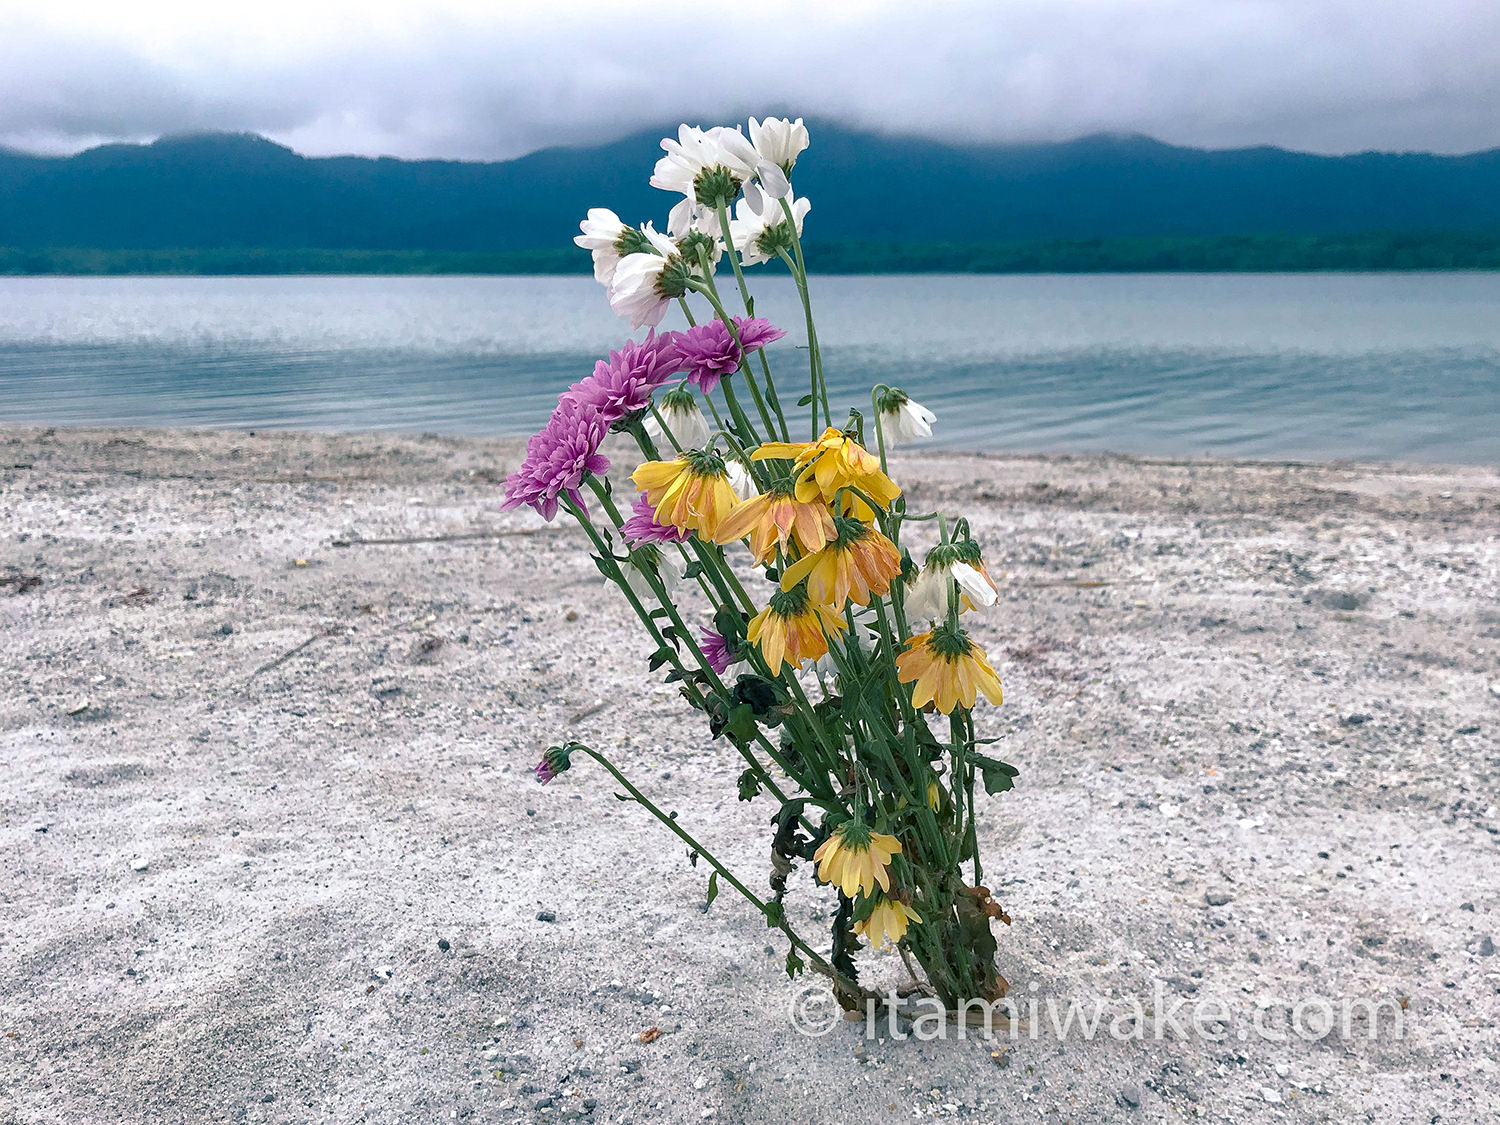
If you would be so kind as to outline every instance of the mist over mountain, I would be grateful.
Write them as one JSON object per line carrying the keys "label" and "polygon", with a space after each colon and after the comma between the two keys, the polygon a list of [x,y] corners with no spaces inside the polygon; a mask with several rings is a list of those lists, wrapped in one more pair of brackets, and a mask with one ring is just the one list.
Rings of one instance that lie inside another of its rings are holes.
{"label": "mist over mountain", "polygon": [[[822,125],[793,177],[798,191],[812,200],[808,241],[943,242],[1288,234],[1335,235],[1393,231],[1500,232],[1500,149],[1459,156],[1369,153],[1331,158],[1266,147],[1221,151],[1175,147],[1141,136],[1098,135],[1056,144],[962,146],[860,133]],[[595,148],[551,149],[508,162],[484,163],[353,157],[307,158],[255,134],[211,134],[164,138],[148,145],[107,145],[64,158],[0,151],[0,247],[79,247],[118,250],[247,248],[487,252],[528,251],[566,246],[589,206],[609,206],[630,223],[653,219],[661,228],[674,197],[646,185],[664,132],[652,130]]]}

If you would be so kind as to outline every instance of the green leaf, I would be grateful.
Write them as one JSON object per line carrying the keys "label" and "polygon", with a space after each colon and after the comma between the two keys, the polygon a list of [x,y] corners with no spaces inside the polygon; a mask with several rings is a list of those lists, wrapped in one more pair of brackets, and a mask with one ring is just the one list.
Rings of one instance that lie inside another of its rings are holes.
{"label": "green leaf", "polygon": [[797,406],[808,406],[812,401],[814,397],[810,393],[799,398],[797,401]]}
{"label": "green leaf", "polygon": [[981,775],[986,792],[992,796],[1013,789],[1015,779],[1020,772],[1017,768],[1001,761],[978,753],[971,753],[969,757]]}
{"label": "green leaf", "polygon": [[705,906],[711,905],[718,894],[718,873],[716,869],[711,875],[708,884],[707,894]]}
{"label": "green leaf", "polygon": [[801,973],[805,967],[805,963],[797,954],[794,948],[788,951],[785,965],[788,976],[793,979]]}

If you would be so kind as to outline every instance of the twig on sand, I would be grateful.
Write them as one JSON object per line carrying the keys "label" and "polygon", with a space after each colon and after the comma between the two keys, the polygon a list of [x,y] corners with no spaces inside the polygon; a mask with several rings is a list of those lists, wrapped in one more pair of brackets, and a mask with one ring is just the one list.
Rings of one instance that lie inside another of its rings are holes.
{"label": "twig on sand", "polygon": [[294,657],[320,639],[340,635],[345,631],[346,627],[341,625],[336,625],[328,627],[306,639],[291,649],[253,671],[245,682],[247,684],[261,674],[277,667]]}
{"label": "twig on sand", "polygon": [[507,536],[527,536],[545,533],[556,533],[567,529],[553,525],[528,528],[512,528],[444,535],[380,538],[339,539],[331,541],[331,547],[341,547],[387,545],[401,545],[498,539]]}
{"label": "twig on sand", "polygon": [[594,704],[572,715],[568,720],[568,725],[575,725],[585,719],[606,710],[609,706],[609,701],[601,700]]}
{"label": "twig on sand", "polygon": [[8,575],[0,575],[0,587],[10,586],[16,594],[22,593],[42,584],[42,580],[39,576],[23,574],[12,574]]}

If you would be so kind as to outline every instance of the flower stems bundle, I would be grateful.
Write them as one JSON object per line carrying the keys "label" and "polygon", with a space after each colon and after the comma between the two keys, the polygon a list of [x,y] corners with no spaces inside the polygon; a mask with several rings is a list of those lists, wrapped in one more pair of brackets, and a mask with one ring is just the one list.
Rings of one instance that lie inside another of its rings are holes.
{"label": "flower stems bundle", "polygon": [[[752,903],[789,940],[788,974],[812,966],[850,1008],[867,998],[854,957],[861,945],[894,946],[926,976],[919,984],[950,1007],[1004,996],[991,920],[1010,921],[985,887],[976,826],[976,780],[991,794],[1010,789],[1016,770],[982,751],[972,714],[979,697],[1000,704],[1001,683],[962,615],[994,604],[997,593],[966,520],[908,511],[901,488],[888,474],[888,446],[930,435],[934,415],[894,387],[875,386],[868,419],[856,408],[837,418],[824,374],[800,242],[810,203],[794,194],[790,176],[809,139],[802,121],[750,119],[749,130],[683,127],[655,168],[652,185],[681,194],[664,233],[625,225],[610,210],[591,209],[575,242],[589,250],[612,307],[649,335],[622,346],[566,392],[507,484],[506,507],[531,506],[549,521],[563,510],[588,533],[598,568],[633,607],[653,648],[649,659],[743,761],[738,796],[772,804],[769,887],[758,895],[594,748],[571,742],[549,748],[535,772],[547,784],[581,754],[595,761],[710,866],[709,901],[724,882]],[[790,405],[782,397],[765,347],[786,334],[756,314],[744,269],[773,261],[789,270],[801,300],[807,336],[804,392]],[[838,904],[826,953],[791,927],[784,906],[789,877],[802,860],[835,891]],[[600,446],[611,432],[627,435],[641,450],[630,503],[616,496]],[[902,541],[904,524],[935,520],[938,540],[920,568]],[[685,332],[656,331],[674,303],[688,320]],[[702,600],[713,627],[688,626]],[[727,258],[733,288],[719,277]]]}

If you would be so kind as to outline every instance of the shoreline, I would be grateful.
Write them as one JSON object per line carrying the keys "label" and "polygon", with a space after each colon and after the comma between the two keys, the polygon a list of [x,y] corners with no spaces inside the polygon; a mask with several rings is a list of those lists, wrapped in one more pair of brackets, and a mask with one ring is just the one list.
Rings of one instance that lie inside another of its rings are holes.
{"label": "shoreline", "polygon": [[[677,843],[582,764],[543,789],[530,774],[541,746],[570,737],[609,749],[633,780],[691,824],[751,887],[765,884],[768,808],[735,800],[736,758],[644,663],[648,647],[590,563],[581,532],[497,507],[524,440],[424,435],[0,427],[0,732],[0,845],[10,859],[0,900],[0,1118],[33,1121],[504,1120],[889,1122],[919,1117],[1238,1120],[1272,1111],[1310,1120],[1484,1118],[1494,1096],[1500,927],[1500,759],[1495,750],[1500,644],[1500,468],[1082,455],[898,452],[891,469],[916,504],[968,514],[1003,596],[975,628],[1006,684],[1006,703],[975,716],[1021,773],[1015,789],[979,807],[987,876],[1014,923],[998,932],[1001,968],[1021,999],[1224,1001],[1240,1023],[1300,999],[1404,1001],[1406,1036],[1298,1041],[1028,1037],[936,1043],[866,1037],[857,1022],[808,1039],[790,1031],[784,952],[746,906],[707,889]],[[804,936],[824,944],[831,903],[802,866],[792,877],[787,913]],[[861,959],[872,985],[898,984],[898,959]]]}

